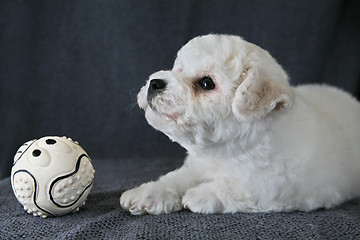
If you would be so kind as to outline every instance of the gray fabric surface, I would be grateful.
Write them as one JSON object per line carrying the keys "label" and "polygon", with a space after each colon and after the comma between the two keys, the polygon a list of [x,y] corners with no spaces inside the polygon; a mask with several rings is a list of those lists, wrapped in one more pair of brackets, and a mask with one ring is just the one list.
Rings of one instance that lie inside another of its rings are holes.
{"label": "gray fabric surface", "polygon": [[120,159],[116,160],[110,160],[92,159],[96,171],[94,186],[84,207],[79,212],[60,217],[43,219],[26,213],[15,198],[12,192],[9,178],[0,181],[0,239],[360,239],[360,202],[352,201],[330,210],[320,210],[307,213],[303,212],[285,213],[257,213],[215,214],[209,215],[195,214],[185,210],[171,214],[155,216],[148,215],[138,216],[133,216],[121,209],[119,203],[119,197],[124,190],[149,180],[155,180],[158,176],[178,167],[182,164],[182,160],[169,161],[162,159],[148,159],[143,163],[136,161]]}

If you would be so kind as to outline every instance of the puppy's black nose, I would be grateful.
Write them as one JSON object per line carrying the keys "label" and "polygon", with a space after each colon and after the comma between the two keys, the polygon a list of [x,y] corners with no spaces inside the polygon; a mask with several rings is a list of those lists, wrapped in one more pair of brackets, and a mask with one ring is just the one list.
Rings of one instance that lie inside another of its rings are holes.
{"label": "puppy's black nose", "polygon": [[164,90],[167,84],[164,80],[160,79],[154,79],[150,80],[148,91],[148,97],[147,95],[148,100],[150,100],[157,94]]}

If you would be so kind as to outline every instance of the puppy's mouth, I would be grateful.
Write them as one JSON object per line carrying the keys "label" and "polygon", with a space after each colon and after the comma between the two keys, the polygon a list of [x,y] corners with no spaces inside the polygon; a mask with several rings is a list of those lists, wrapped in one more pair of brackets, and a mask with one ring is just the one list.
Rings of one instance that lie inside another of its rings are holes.
{"label": "puppy's mouth", "polygon": [[161,96],[155,96],[157,97],[147,99],[148,106],[152,109],[151,110],[161,116],[164,116],[166,119],[176,121],[180,117],[181,113],[177,110],[176,109],[174,102]]}

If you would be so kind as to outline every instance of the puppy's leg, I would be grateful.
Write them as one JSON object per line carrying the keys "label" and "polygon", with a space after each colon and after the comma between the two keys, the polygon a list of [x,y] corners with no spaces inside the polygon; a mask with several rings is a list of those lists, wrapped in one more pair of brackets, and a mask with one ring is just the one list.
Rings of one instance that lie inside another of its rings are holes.
{"label": "puppy's leg", "polygon": [[120,203],[123,209],[130,211],[133,215],[138,215],[147,213],[152,214],[168,213],[181,210],[183,207],[181,203],[181,198],[188,188],[192,188],[197,181],[194,173],[185,165],[179,169],[169,173],[161,177],[156,181],[143,184],[136,188],[127,191],[123,193],[120,199]]}
{"label": "puppy's leg", "polygon": [[191,210],[192,212],[203,213],[220,213],[224,212],[224,205],[218,197],[219,191],[216,190],[218,183],[214,182],[203,183],[195,187],[188,190],[185,194],[182,199],[182,203],[185,208]]}
{"label": "puppy's leg", "polygon": [[185,194],[182,199],[182,203],[185,208],[198,213],[231,213],[241,211],[248,212],[253,211],[254,207],[256,209],[255,203],[250,200],[250,195],[245,191],[239,191],[238,187],[236,190],[228,183],[224,181],[220,180],[214,180],[214,181],[203,183],[188,190]]}

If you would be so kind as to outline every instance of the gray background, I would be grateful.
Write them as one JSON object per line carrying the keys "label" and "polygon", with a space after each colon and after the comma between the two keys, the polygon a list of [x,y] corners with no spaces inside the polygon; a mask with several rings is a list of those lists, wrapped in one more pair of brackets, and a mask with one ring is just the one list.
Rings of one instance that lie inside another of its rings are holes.
{"label": "gray background", "polygon": [[194,36],[211,33],[221,33],[236,34],[268,50],[283,66],[290,75],[292,84],[315,83],[326,83],[338,86],[359,97],[360,86],[359,82],[360,36],[359,1],[318,0],[302,1],[258,1],[254,0],[234,1],[149,1],[145,0],[125,1],[106,0],[32,1],[0,0],[0,179],[9,175],[12,159],[18,147],[28,140],[50,135],[68,136],[78,141],[93,159],[113,159],[121,164],[121,159],[126,158],[141,162],[152,157],[172,159],[184,157],[185,150],[148,126],[141,111],[135,106],[137,93],[150,74],[161,69],[171,68],[178,49]]}

